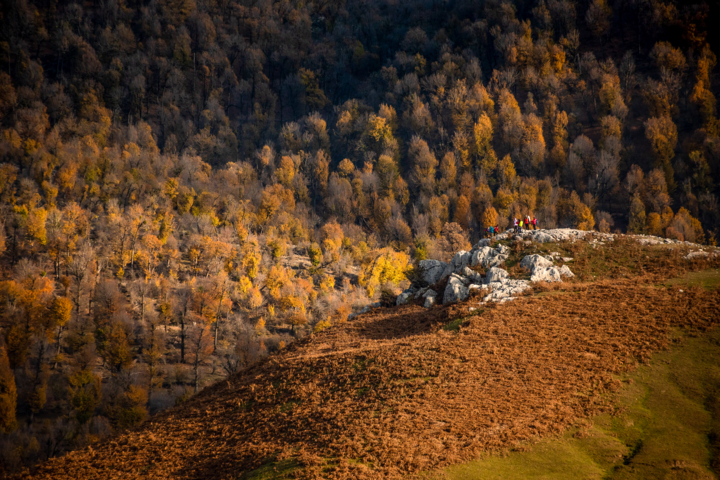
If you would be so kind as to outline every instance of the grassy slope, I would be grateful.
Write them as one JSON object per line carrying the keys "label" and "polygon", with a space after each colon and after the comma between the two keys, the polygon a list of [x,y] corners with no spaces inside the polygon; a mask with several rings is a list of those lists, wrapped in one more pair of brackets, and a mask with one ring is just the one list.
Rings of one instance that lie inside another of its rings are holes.
{"label": "grassy slope", "polygon": [[[490,457],[444,469],[441,477],[452,479],[511,479],[526,478],[538,479],[649,478],[713,478],[720,473],[720,329],[715,329],[696,338],[677,339],[680,345],[654,355],[650,363],[624,377],[624,387],[617,396],[617,414],[596,416],[592,422],[568,432],[560,438],[544,440],[503,457]],[[690,273],[665,283],[697,285],[715,289],[720,283],[720,270]]]}

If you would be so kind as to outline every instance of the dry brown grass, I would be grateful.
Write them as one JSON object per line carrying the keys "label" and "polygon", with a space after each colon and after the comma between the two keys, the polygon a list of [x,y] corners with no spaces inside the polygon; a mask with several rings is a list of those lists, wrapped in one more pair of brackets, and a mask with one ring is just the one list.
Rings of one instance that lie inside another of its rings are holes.
{"label": "dry brown grass", "polygon": [[[556,434],[582,419],[611,407],[608,394],[617,387],[616,375],[649,358],[653,352],[668,345],[671,327],[705,329],[718,321],[720,291],[653,287],[646,278],[565,285],[566,294],[536,296],[485,309],[481,315],[465,318],[457,333],[442,329],[445,323],[466,313],[466,305],[427,310],[414,306],[376,310],[298,343],[242,373],[207,390],[185,404],[158,415],[137,430],[49,462],[25,478],[79,479],[151,476],[155,478],[233,478],[272,459],[295,458],[303,467],[296,475],[305,478],[393,478],[470,459],[483,452],[502,450],[535,438]],[[548,293],[560,293],[556,286],[539,286]]]}

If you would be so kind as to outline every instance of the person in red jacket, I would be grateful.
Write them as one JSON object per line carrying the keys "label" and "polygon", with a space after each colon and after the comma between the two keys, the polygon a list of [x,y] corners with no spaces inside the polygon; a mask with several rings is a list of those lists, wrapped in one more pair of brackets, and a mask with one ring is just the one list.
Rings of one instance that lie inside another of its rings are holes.
{"label": "person in red jacket", "polygon": [[531,222],[534,230],[537,230],[537,218],[535,217],[533,217]]}

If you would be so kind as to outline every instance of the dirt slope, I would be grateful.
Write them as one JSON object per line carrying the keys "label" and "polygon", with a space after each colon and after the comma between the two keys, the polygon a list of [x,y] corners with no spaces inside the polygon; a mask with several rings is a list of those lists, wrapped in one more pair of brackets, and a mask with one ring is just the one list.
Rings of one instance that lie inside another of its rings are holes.
{"label": "dirt slope", "polygon": [[719,321],[720,291],[657,287],[639,280],[568,285],[569,291],[529,297],[474,313],[454,331],[442,328],[451,320],[462,316],[465,306],[427,310],[414,306],[375,310],[299,343],[223,383],[214,386],[187,403],[155,417],[139,429],[48,462],[23,478],[72,479],[95,478],[233,478],[268,461],[293,458],[303,467],[298,476],[325,478],[391,478],[472,458],[482,451],[502,449],[528,439],[561,431],[576,420],[609,408],[607,393],[616,387],[615,373],[626,370],[667,344],[669,330],[675,326],[704,329]]}

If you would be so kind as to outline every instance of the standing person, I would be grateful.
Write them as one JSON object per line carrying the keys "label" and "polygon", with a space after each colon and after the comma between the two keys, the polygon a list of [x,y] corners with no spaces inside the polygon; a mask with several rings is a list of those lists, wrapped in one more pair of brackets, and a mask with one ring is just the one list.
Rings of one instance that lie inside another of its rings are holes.
{"label": "standing person", "polygon": [[537,218],[535,217],[533,217],[532,220],[533,229],[536,230],[537,230]]}
{"label": "standing person", "polygon": [[526,215],[525,220],[525,225],[526,229],[530,230],[531,228],[530,219],[529,215]]}
{"label": "standing person", "polygon": [[523,229],[524,223],[524,219],[523,221],[522,216],[519,222],[519,229],[518,233],[521,233]]}
{"label": "standing person", "polygon": [[517,218],[515,216],[514,221],[514,227],[515,233],[519,233],[519,222]]}

